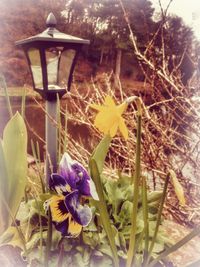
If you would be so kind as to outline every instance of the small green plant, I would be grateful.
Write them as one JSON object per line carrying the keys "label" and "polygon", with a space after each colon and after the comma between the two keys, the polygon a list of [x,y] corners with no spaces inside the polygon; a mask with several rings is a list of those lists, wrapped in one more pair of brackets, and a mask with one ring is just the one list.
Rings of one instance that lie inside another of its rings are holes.
{"label": "small green plant", "polygon": [[[49,186],[50,190],[45,193],[45,187],[40,176],[41,185],[43,192],[39,195],[36,191],[31,197],[23,199],[26,182],[26,129],[22,117],[17,113],[6,126],[0,148],[1,165],[0,175],[2,187],[1,198],[1,207],[2,222],[6,222],[1,228],[0,246],[7,244],[20,248],[27,262],[27,266],[50,266],[91,267],[96,266],[134,267],[157,266],[160,261],[165,267],[166,257],[181,246],[200,233],[200,228],[194,229],[191,233],[176,244],[172,244],[171,240],[166,237],[160,226],[162,222],[162,213],[169,181],[171,179],[180,202],[184,205],[185,200],[182,188],[179,183],[174,172],[170,170],[166,177],[163,191],[148,192],[147,179],[142,175],[140,162],[141,150],[142,111],[146,111],[140,99],[136,97],[130,98],[117,107],[111,97],[107,97],[103,106],[92,105],[98,112],[95,122],[96,127],[103,132],[104,136],[90,157],[87,171],[81,164],[73,160],[65,153],[62,157],[58,173],[52,175]],[[137,139],[135,165],[135,172],[132,177],[119,172],[114,178],[103,172],[104,164],[112,139],[116,135],[118,127],[124,138],[128,139],[128,131],[122,116],[131,101],[136,102],[137,110]],[[32,145],[35,157],[37,157],[36,148]],[[10,227],[12,221],[14,225]]]}

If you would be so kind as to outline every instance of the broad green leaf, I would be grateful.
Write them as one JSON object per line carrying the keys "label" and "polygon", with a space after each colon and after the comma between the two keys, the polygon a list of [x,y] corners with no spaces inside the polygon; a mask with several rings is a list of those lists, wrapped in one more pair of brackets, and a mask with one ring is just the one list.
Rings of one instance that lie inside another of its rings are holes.
{"label": "broad green leaf", "polygon": [[92,236],[90,232],[89,233],[85,232],[83,232],[83,240],[84,244],[86,244],[90,246],[91,248],[95,248],[99,243],[100,242],[99,235],[97,233],[93,233]]}
{"label": "broad green leaf", "polygon": [[172,170],[170,170],[169,173],[172,180],[172,184],[173,184],[176,195],[179,201],[180,205],[185,206],[186,202],[184,195],[184,191],[182,186],[178,180],[176,175],[174,171]]}
{"label": "broad green leaf", "polygon": [[107,244],[102,244],[102,245],[98,247],[98,249],[102,254],[102,256],[105,256],[106,255],[112,258],[112,252],[109,245]]}
{"label": "broad green leaf", "polygon": [[5,207],[4,202],[8,203],[8,179],[6,165],[3,150],[2,140],[0,140],[0,236],[2,232],[3,233],[7,226],[8,222],[8,212]]}
{"label": "broad green leaf", "polygon": [[119,218],[120,218],[122,223],[125,223],[130,222],[131,218],[132,208],[133,204],[129,201],[127,200],[126,202],[125,200],[121,207],[121,210],[119,214]]}
{"label": "broad green leaf", "polygon": [[[26,247],[28,252],[33,250],[34,248],[38,247],[40,240],[41,237],[40,232],[37,232],[33,234],[29,241],[29,242],[26,243]],[[43,237],[46,241],[47,235],[47,231],[43,232]]]}
{"label": "broad green leaf", "polygon": [[8,193],[9,191],[8,200],[8,204],[13,216],[15,216],[21,201],[22,197],[24,196],[24,192],[27,180],[26,181],[27,169],[27,132],[25,124],[23,119],[19,113],[17,112],[10,120],[6,126],[3,133],[3,148],[5,159],[8,177]]}
{"label": "broad green leaf", "polygon": [[8,228],[1,237],[0,240],[0,244],[2,245],[6,244],[7,245],[12,245],[14,247],[18,247],[22,249],[23,250],[24,248],[22,240],[16,228],[12,226]]}
{"label": "broad green leaf", "polygon": [[100,142],[97,146],[93,152],[91,156],[91,159],[94,159],[98,167],[99,172],[100,174],[102,173],[105,159],[108,152],[109,147],[112,139],[109,135],[106,135]]}
{"label": "broad green leaf", "polygon": [[163,192],[161,191],[155,191],[148,193],[147,198],[148,203],[154,202],[161,199]]}

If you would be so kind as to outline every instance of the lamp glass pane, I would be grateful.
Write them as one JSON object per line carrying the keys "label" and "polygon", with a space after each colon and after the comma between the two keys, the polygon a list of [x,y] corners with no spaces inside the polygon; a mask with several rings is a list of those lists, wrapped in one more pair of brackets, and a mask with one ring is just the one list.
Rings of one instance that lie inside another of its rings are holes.
{"label": "lamp glass pane", "polygon": [[61,47],[52,47],[46,49],[46,59],[47,67],[48,85],[48,89],[56,90],[61,88],[58,85],[58,67],[61,54],[61,51],[64,49]]}
{"label": "lamp glass pane", "polygon": [[40,54],[39,50],[35,48],[31,48],[28,50],[28,54],[31,65],[30,65],[34,82],[35,87],[39,89],[41,89],[43,88],[42,71],[41,65]]}
{"label": "lamp glass pane", "polygon": [[69,75],[70,75],[72,65],[76,54],[76,50],[72,49],[66,49],[68,50],[64,50],[61,54],[59,65],[58,82],[59,87],[63,88],[67,88],[68,86]]}

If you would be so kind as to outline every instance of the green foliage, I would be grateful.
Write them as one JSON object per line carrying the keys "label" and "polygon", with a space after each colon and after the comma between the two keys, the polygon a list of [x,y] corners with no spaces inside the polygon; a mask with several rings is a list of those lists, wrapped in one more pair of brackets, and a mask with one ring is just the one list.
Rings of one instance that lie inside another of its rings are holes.
{"label": "green foliage", "polygon": [[109,147],[112,139],[109,135],[107,135],[103,137],[103,138],[97,146],[93,152],[91,156],[91,158],[95,160],[96,163],[100,174],[102,173],[105,159],[108,152]]}
{"label": "green foliage", "polygon": [[0,170],[1,188],[1,208],[3,209],[4,219],[5,225],[0,231],[1,232],[12,223],[12,216],[15,217],[21,201],[24,195],[24,192],[27,180],[26,176],[27,174],[27,133],[25,124],[23,119],[19,113],[17,112],[10,120],[7,124],[4,130],[3,135],[3,139],[0,143],[0,152],[1,166]]}
{"label": "green foliage", "polygon": [[114,234],[110,221],[108,211],[105,200],[104,195],[103,189],[101,181],[100,174],[98,170],[98,167],[95,160],[91,158],[90,165],[91,176],[95,184],[99,198],[99,202],[98,200],[95,204],[97,207],[100,214],[100,220],[101,220],[105,231],[108,237],[108,238],[113,255],[113,258],[115,266],[119,266],[118,258],[117,254],[117,250],[114,238]]}

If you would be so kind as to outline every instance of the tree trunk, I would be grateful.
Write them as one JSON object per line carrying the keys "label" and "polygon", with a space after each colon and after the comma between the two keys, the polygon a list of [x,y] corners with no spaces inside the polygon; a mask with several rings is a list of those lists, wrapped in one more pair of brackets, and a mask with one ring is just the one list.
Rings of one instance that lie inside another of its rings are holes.
{"label": "tree trunk", "polygon": [[104,51],[104,46],[101,50],[100,61],[99,60],[99,65],[101,65],[103,61]]}
{"label": "tree trunk", "polygon": [[115,82],[114,80],[115,86],[118,86],[120,77],[121,69],[121,63],[122,55],[122,51],[123,50],[119,49],[118,48],[116,57],[115,70]]}

